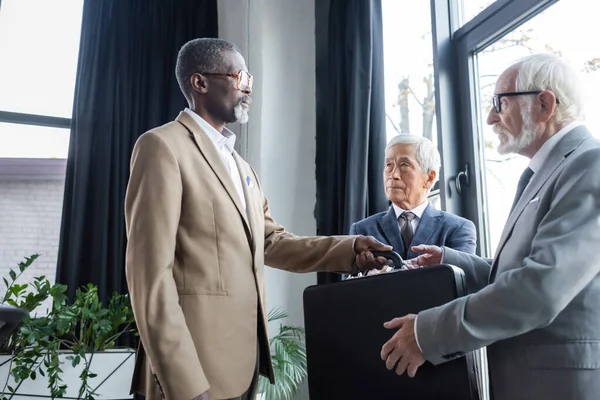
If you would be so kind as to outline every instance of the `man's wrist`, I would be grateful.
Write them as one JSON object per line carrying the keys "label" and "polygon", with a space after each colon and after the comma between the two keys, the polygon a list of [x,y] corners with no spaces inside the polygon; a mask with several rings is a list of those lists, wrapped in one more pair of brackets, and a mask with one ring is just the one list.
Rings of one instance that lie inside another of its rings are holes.
{"label": "man's wrist", "polygon": [[356,248],[356,242],[358,238],[362,237],[362,235],[358,235],[354,238],[353,242],[352,247],[354,254],[355,255],[359,255],[359,253]]}
{"label": "man's wrist", "polygon": [[417,331],[418,314],[414,322],[414,334],[416,343],[418,347],[421,352],[422,353],[423,353],[422,349],[419,343]]}

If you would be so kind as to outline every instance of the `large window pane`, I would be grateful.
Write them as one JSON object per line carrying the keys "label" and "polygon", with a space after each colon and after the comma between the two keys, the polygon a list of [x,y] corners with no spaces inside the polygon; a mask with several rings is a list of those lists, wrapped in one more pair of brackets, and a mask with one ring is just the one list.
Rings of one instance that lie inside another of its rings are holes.
{"label": "large window pane", "polygon": [[70,129],[43,127],[39,126],[27,125],[4,123],[0,122],[0,158],[67,158],[70,134]]}
{"label": "large window pane", "polygon": [[73,94],[76,74],[83,0],[62,0],[58,1],[40,0],[0,0],[0,110],[24,113],[70,118],[72,113]]}
{"label": "large window pane", "polygon": [[430,3],[429,1],[391,0],[383,0],[383,28],[385,92],[387,121],[387,133],[388,139],[401,132],[427,137],[437,144],[437,136],[435,118],[435,108]]}
{"label": "large window pane", "polygon": [[[383,16],[384,75],[385,83],[386,119],[387,140],[400,133],[408,133],[429,138],[437,145],[436,111],[434,85],[433,55],[431,29],[431,13],[429,1],[383,0],[382,6]],[[429,201],[436,209],[440,207],[439,189],[430,193]]]}
{"label": "large window pane", "polygon": [[589,39],[589,28],[597,22],[594,13],[580,11],[588,8],[589,2],[585,0],[561,0],[528,22],[503,37],[476,55],[478,71],[480,109],[480,131],[485,169],[485,185],[484,189],[488,249],[490,255],[495,252],[502,230],[509,213],[519,177],[530,160],[519,155],[501,155],[496,152],[497,138],[490,126],[486,125],[485,120],[489,111],[495,82],[499,74],[520,57],[539,52],[553,52],[566,60],[576,69],[580,71],[585,86],[588,90],[586,101],[587,116],[586,125],[595,136],[600,137],[600,114],[594,111],[600,108],[600,98],[589,95],[600,91],[600,42]]}

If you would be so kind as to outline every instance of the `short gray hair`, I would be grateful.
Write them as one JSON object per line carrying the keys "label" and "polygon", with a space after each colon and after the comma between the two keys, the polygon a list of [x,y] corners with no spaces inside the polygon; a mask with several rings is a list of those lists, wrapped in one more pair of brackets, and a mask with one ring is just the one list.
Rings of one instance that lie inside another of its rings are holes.
{"label": "short gray hair", "polygon": [[400,144],[410,144],[414,146],[415,150],[416,159],[422,170],[426,173],[432,171],[436,171],[436,181],[439,176],[439,171],[441,164],[441,159],[440,154],[436,146],[427,138],[409,134],[403,134],[405,133],[394,136],[388,143],[385,150],[387,155],[388,150],[395,145]]}
{"label": "short gray hair", "polygon": [[562,125],[570,122],[574,120],[583,120],[585,116],[583,100],[584,100],[584,90],[578,73],[566,62],[554,54],[546,53],[541,53],[528,56],[520,60],[512,66],[516,69],[515,91],[523,91],[548,90],[552,91],[560,102],[555,111],[555,119],[556,123]]}
{"label": "short gray hair", "polygon": [[226,66],[225,60],[223,56],[223,51],[232,51],[239,52],[238,48],[232,43],[223,39],[211,38],[197,38],[189,41],[182,46],[178,54],[175,71],[177,80],[182,91],[187,99],[191,90],[191,76],[195,73],[223,73]]}

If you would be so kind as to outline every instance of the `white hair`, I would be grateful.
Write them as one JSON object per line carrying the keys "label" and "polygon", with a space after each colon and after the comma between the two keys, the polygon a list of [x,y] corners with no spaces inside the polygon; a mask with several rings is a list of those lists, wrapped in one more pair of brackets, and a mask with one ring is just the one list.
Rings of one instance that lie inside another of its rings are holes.
{"label": "white hair", "polygon": [[440,155],[438,149],[432,142],[432,141],[426,138],[409,134],[400,134],[393,137],[388,143],[385,150],[387,155],[388,150],[395,145],[400,144],[410,144],[414,146],[415,150],[416,159],[422,170],[426,173],[432,171],[436,171],[436,180],[439,175],[439,171],[441,164]]}
{"label": "white hair", "polygon": [[[553,92],[560,103],[555,107],[555,122],[561,126],[574,120],[584,120],[585,116],[583,103],[584,92],[579,75],[570,65],[556,55],[544,53],[527,56],[513,65],[517,74],[515,84],[516,91],[522,91],[549,90]],[[533,103],[533,99],[522,103],[529,105]]]}

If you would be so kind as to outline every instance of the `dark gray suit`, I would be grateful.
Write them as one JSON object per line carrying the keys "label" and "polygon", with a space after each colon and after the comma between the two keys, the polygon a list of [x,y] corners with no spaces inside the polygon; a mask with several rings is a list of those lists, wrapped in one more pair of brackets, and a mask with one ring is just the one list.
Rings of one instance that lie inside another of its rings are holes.
{"label": "dark gray suit", "polygon": [[443,262],[457,265],[477,277],[469,290],[478,292],[442,306],[421,312],[417,319],[417,337],[426,359],[437,364],[487,345],[492,400],[594,400],[600,398],[600,144],[582,125],[568,133],[553,148],[540,171],[535,173],[507,221],[492,266],[479,257],[445,248]]}
{"label": "dark gray suit", "polygon": [[[468,220],[450,213],[437,210],[429,204],[423,212],[412,241],[412,246],[424,244],[430,245],[445,246],[469,253],[475,253],[476,243],[476,233],[474,224]],[[384,243],[392,246],[397,253],[404,254],[405,245],[402,240],[394,208],[390,207],[388,211],[379,213],[355,223],[351,226],[350,235],[370,235]],[[419,256],[409,249],[408,259]]]}

